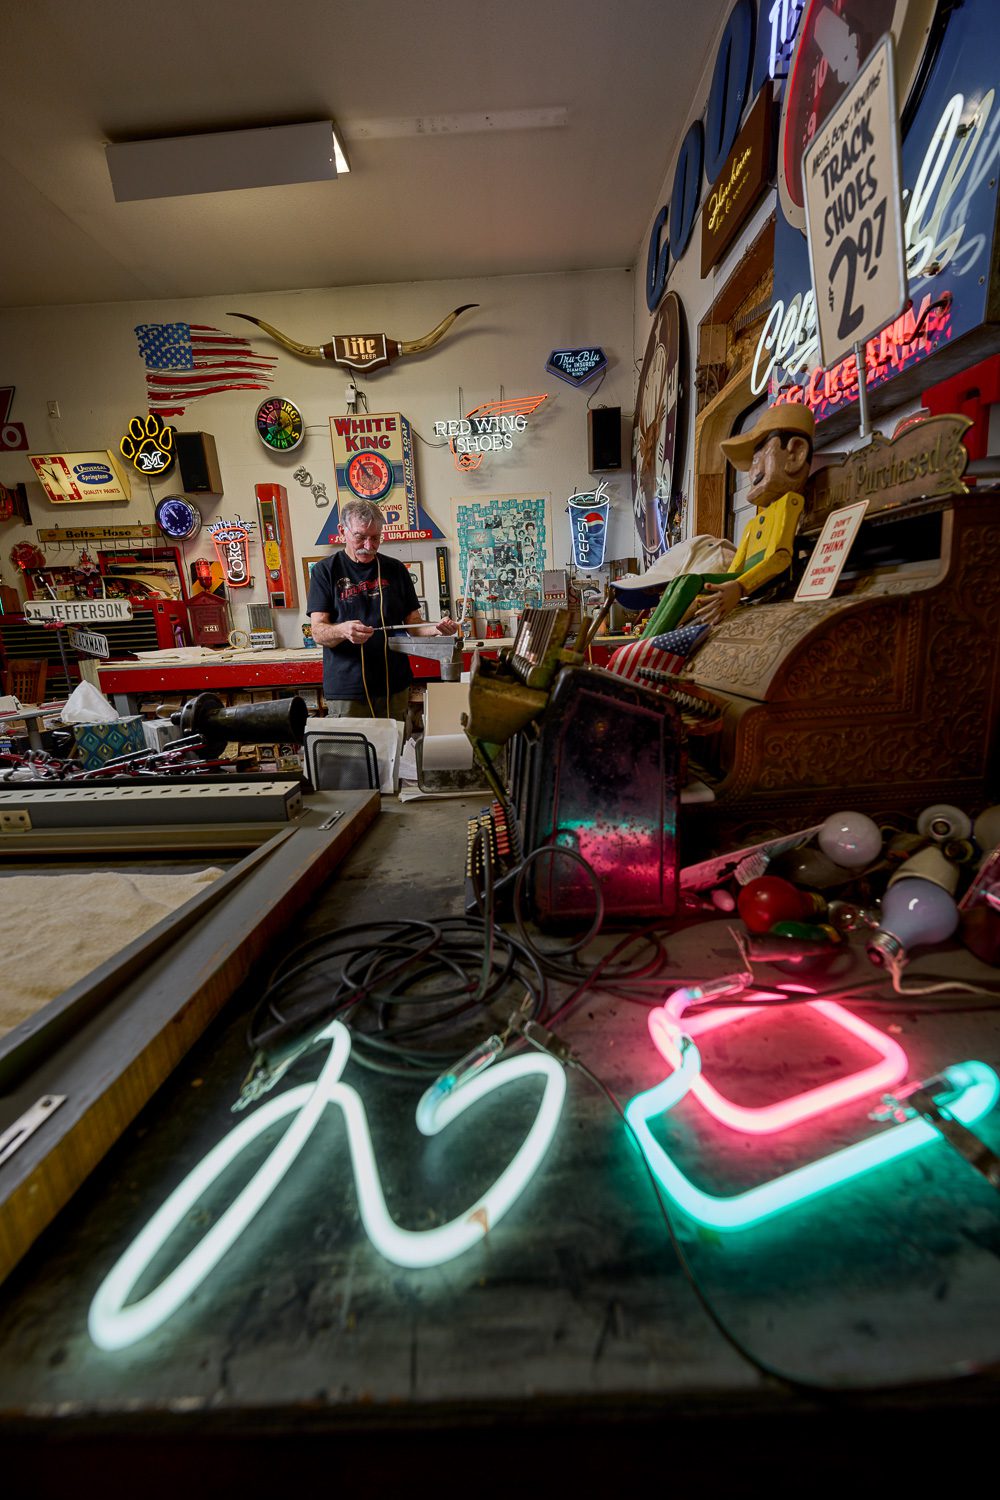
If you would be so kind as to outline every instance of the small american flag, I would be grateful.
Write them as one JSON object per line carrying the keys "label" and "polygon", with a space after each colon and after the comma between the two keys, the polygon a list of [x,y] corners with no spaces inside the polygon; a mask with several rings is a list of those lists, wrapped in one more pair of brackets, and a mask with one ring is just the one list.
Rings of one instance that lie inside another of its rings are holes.
{"label": "small american flag", "polygon": [[145,363],[148,409],[162,416],[183,415],[189,402],[197,398],[230,390],[268,390],[277,358],[257,355],[247,340],[206,325],[170,323],[139,325],[135,329],[140,355]]}
{"label": "small american flag", "polygon": [[710,625],[693,623],[649,639],[640,639],[616,650],[608,661],[608,669],[629,680],[642,680],[639,676],[640,668],[651,668],[670,673],[677,673],[710,629]]}

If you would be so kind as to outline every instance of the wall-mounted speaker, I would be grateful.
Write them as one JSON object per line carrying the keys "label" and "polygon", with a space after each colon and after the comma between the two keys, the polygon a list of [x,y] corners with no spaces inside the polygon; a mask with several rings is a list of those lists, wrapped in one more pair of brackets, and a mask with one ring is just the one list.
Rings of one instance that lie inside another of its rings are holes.
{"label": "wall-mounted speaker", "polygon": [[174,442],[182,488],[184,494],[205,494],[222,497],[223,492],[221,475],[214,435],[202,432],[189,432],[175,431]]}
{"label": "wall-mounted speaker", "polygon": [[622,420],[621,407],[597,407],[587,411],[589,472],[593,473],[622,469]]}

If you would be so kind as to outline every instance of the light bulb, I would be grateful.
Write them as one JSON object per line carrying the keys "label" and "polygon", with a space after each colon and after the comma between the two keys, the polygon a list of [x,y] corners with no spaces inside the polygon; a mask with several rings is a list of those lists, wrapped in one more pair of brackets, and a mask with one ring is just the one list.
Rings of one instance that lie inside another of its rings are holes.
{"label": "light bulb", "polygon": [[844,885],[849,878],[844,868],[836,864],[817,848],[807,845],[802,848],[785,852],[774,860],[769,867],[769,873],[782,877],[797,885],[820,891],[831,887]]}
{"label": "light bulb", "polygon": [[867,945],[868,956],[875,965],[884,965],[890,958],[905,963],[911,949],[944,941],[955,932],[959,919],[958,908],[949,892],[927,880],[910,877],[900,879],[888,889],[883,900],[880,926]]}
{"label": "light bulb", "polygon": [[917,830],[924,837],[942,843],[952,839],[967,839],[972,831],[972,823],[970,817],[962,810],[950,804],[935,804],[926,808],[918,815]]}
{"label": "light bulb", "polygon": [[762,934],[768,932],[778,921],[804,921],[815,915],[824,904],[818,896],[802,890],[777,876],[762,876],[749,881],[740,891],[737,903],[740,916],[751,933]]}
{"label": "light bulb", "polygon": [[981,812],[975,820],[973,832],[976,841],[980,849],[984,852],[989,852],[1000,845],[1000,805],[994,805]]}
{"label": "light bulb", "polygon": [[876,859],[882,848],[882,835],[877,825],[866,815],[851,810],[832,814],[825,820],[817,835],[817,843],[824,854],[841,868],[855,869],[865,867]]}

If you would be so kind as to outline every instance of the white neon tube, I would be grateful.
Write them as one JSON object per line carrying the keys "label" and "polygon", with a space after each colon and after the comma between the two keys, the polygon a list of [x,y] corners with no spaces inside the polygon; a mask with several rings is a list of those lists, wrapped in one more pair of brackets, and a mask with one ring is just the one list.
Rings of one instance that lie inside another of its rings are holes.
{"label": "white neon tube", "polygon": [[[437,1105],[433,1125],[440,1131],[480,1099],[521,1077],[540,1076],[546,1084],[536,1117],[521,1147],[503,1172],[475,1204],[447,1224],[428,1231],[408,1231],[394,1223],[386,1207],[363,1103],[355,1090],[339,1081],[352,1049],[348,1030],[335,1020],[319,1036],[332,1043],[329,1056],[316,1082],[299,1086],[269,1101],[227,1134],[170,1195],[104,1279],[91,1304],[87,1325],[94,1343],[106,1350],[122,1349],[153,1332],[201,1285],[274,1191],[310,1137],[327,1105],[337,1105],[343,1110],[362,1223],[379,1252],[397,1264],[411,1268],[431,1266],[455,1258],[483,1238],[516,1201],[540,1165],[558,1124],[566,1087],[564,1070],[553,1058],[536,1052],[501,1062],[461,1084]],[[262,1131],[289,1115],[295,1116],[284,1135],[236,1198],[203,1238],[159,1285],[131,1306],[124,1306],[132,1290],[176,1227],[221,1174]]]}

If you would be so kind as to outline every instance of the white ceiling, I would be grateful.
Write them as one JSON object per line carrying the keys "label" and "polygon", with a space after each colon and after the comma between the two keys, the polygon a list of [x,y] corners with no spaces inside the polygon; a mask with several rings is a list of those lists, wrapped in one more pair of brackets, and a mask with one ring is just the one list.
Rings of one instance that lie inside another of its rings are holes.
{"label": "white ceiling", "polygon": [[[3,182],[0,222],[0,308],[627,266],[633,263],[680,136],[701,105],[693,96],[730,0],[366,0],[7,0],[0,0],[0,154]],[[107,142],[322,119],[336,118],[346,139],[352,174],[332,182],[117,204],[112,194],[103,148]],[[365,135],[374,122],[545,108],[565,107],[569,123],[562,129],[381,138]]]}

